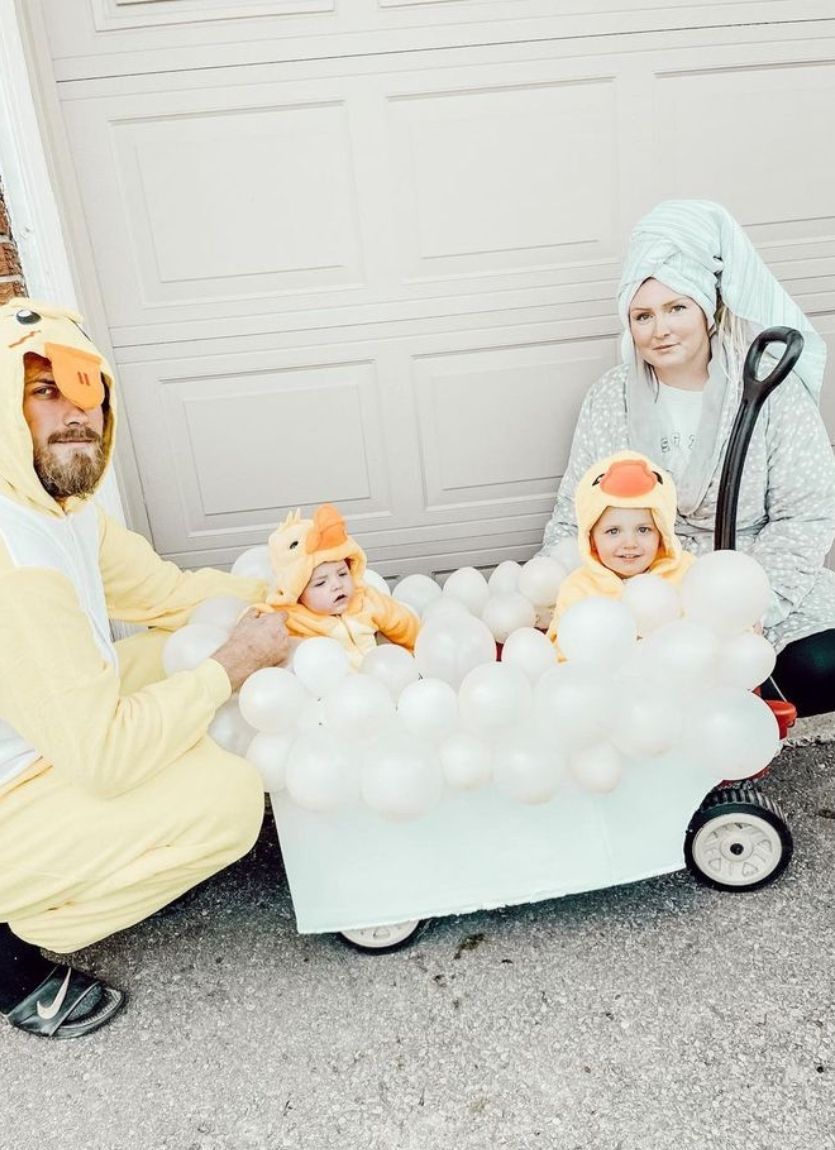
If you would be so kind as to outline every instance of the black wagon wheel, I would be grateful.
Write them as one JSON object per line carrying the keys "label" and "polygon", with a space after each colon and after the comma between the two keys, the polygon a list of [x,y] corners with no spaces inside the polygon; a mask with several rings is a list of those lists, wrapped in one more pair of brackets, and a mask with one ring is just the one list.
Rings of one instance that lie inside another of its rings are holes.
{"label": "black wagon wheel", "polygon": [[762,888],[776,880],[787,867],[793,852],[793,839],[785,817],[779,806],[754,788],[730,787],[715,790],[709,794],[692,819],[685,835],[684,854],[687,867],[702,883],[723,891],[750,891]]}

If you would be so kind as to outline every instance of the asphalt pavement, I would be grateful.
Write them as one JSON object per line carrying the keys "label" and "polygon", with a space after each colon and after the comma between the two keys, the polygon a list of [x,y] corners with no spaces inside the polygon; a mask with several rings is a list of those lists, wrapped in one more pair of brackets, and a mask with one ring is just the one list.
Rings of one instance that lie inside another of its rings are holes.
{"label": "asphalt pavement", "polygon": [[701,887],[685,872],[592,894],[433,922],[410,948],[388,955],[359,955],[331,936],[298,936],[271,819],[252,855],[201,888],[189,902],[79,954],[76,961],[130,992],[129,1006],[111,1026],[81,1041],[48,1043],[0,1028],[0,1146],[5,1150],[394,1150],[493,1150],[690,1150],[824,1150],[835,1147],[835,1031],[833,931],[835,904],[835,748],[830,743],[784,750],[764,787],[789,815],[796,853],[786,876],[762,892],[729,895]]}

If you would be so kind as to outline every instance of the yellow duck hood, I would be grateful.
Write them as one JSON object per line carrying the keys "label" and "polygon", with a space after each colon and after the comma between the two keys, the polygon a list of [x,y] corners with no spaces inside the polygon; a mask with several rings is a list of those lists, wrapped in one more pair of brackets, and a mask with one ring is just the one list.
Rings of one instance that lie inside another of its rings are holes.
{"label": "yellow duck hood", "polygon": [[43,488],[33,468],[33,442],[23,412],[24,382],[24,356],[30,352],[50,360],[59,389],[81,407],[94,408],[106,393],[108,404],[103,440],[107,462],[111,458],[116,422],[114,378],[112,368],[82,329],[80,316],[72,311],[39,301],[18,297],[0,306],[0,426],[3,430],[0,457],[0,493],[24,505],[53,516],[62,516],[84,501],[74,496],[62,507]]}
{"label": "yellow duck hood", "polygon": [[267,601],[272,606],[277,607],[295,604],[307,585],[315,568],[322,563],[344,560],[348,563],[356,589],[361,585],[366,566],[366,554],[347,532],[343,517],[334,505],[324,504],[316,509],[312,519],[302,519],[299,511],[290,514],[269,538],[269,549],[275,586]]}
{"label": "yellow duck hood", "polygon": [[672,478],[645,456],[633,451],[622,451],[595,463],[585,474],[579,483],[575,495],[575,504],[578,527],[578,547],[585,566],[600,575],[604,584],[610,582],[613,574],[600,563],[591,539],[592,528],[607,507],[632,508],[649,508],[661,538],[657,555],[648,571],[669,578],[682,566],[684,554],[675,533],[676,507],[676,490]]}

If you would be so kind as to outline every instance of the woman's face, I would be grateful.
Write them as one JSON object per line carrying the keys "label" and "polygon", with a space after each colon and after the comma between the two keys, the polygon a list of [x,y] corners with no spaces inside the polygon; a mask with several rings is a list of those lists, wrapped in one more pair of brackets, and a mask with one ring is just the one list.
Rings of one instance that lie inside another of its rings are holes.
{"label": "woman's face", "polygon": [[710,345],[705,314],[696,302],[688,297],[680,295],[656,280],[648,279],[640,287],[633,298],[629,310],[630,330],[637,350],[643,360],[653,367],[661,380],[668,374],[681,376],[691,371],[702,376],[706,373],[710,354]]}

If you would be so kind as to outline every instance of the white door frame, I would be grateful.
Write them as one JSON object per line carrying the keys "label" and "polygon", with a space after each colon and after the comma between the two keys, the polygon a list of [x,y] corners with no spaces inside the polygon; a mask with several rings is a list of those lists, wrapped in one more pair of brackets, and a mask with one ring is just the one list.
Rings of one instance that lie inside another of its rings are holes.
{"label": "white door frame", "polygon": [[[78,287],[71,270],[71,254],[65,234],[37,112],[35,91],[27,68],[24,41],[15,0],[0,0],[0,171],[2,175],[5,200],[29,293],[33,298],[59,302],[70,309],[80,310]],[[114,468],[110,468],[96,499],[109,514],[124,522],[125,514]]]}

